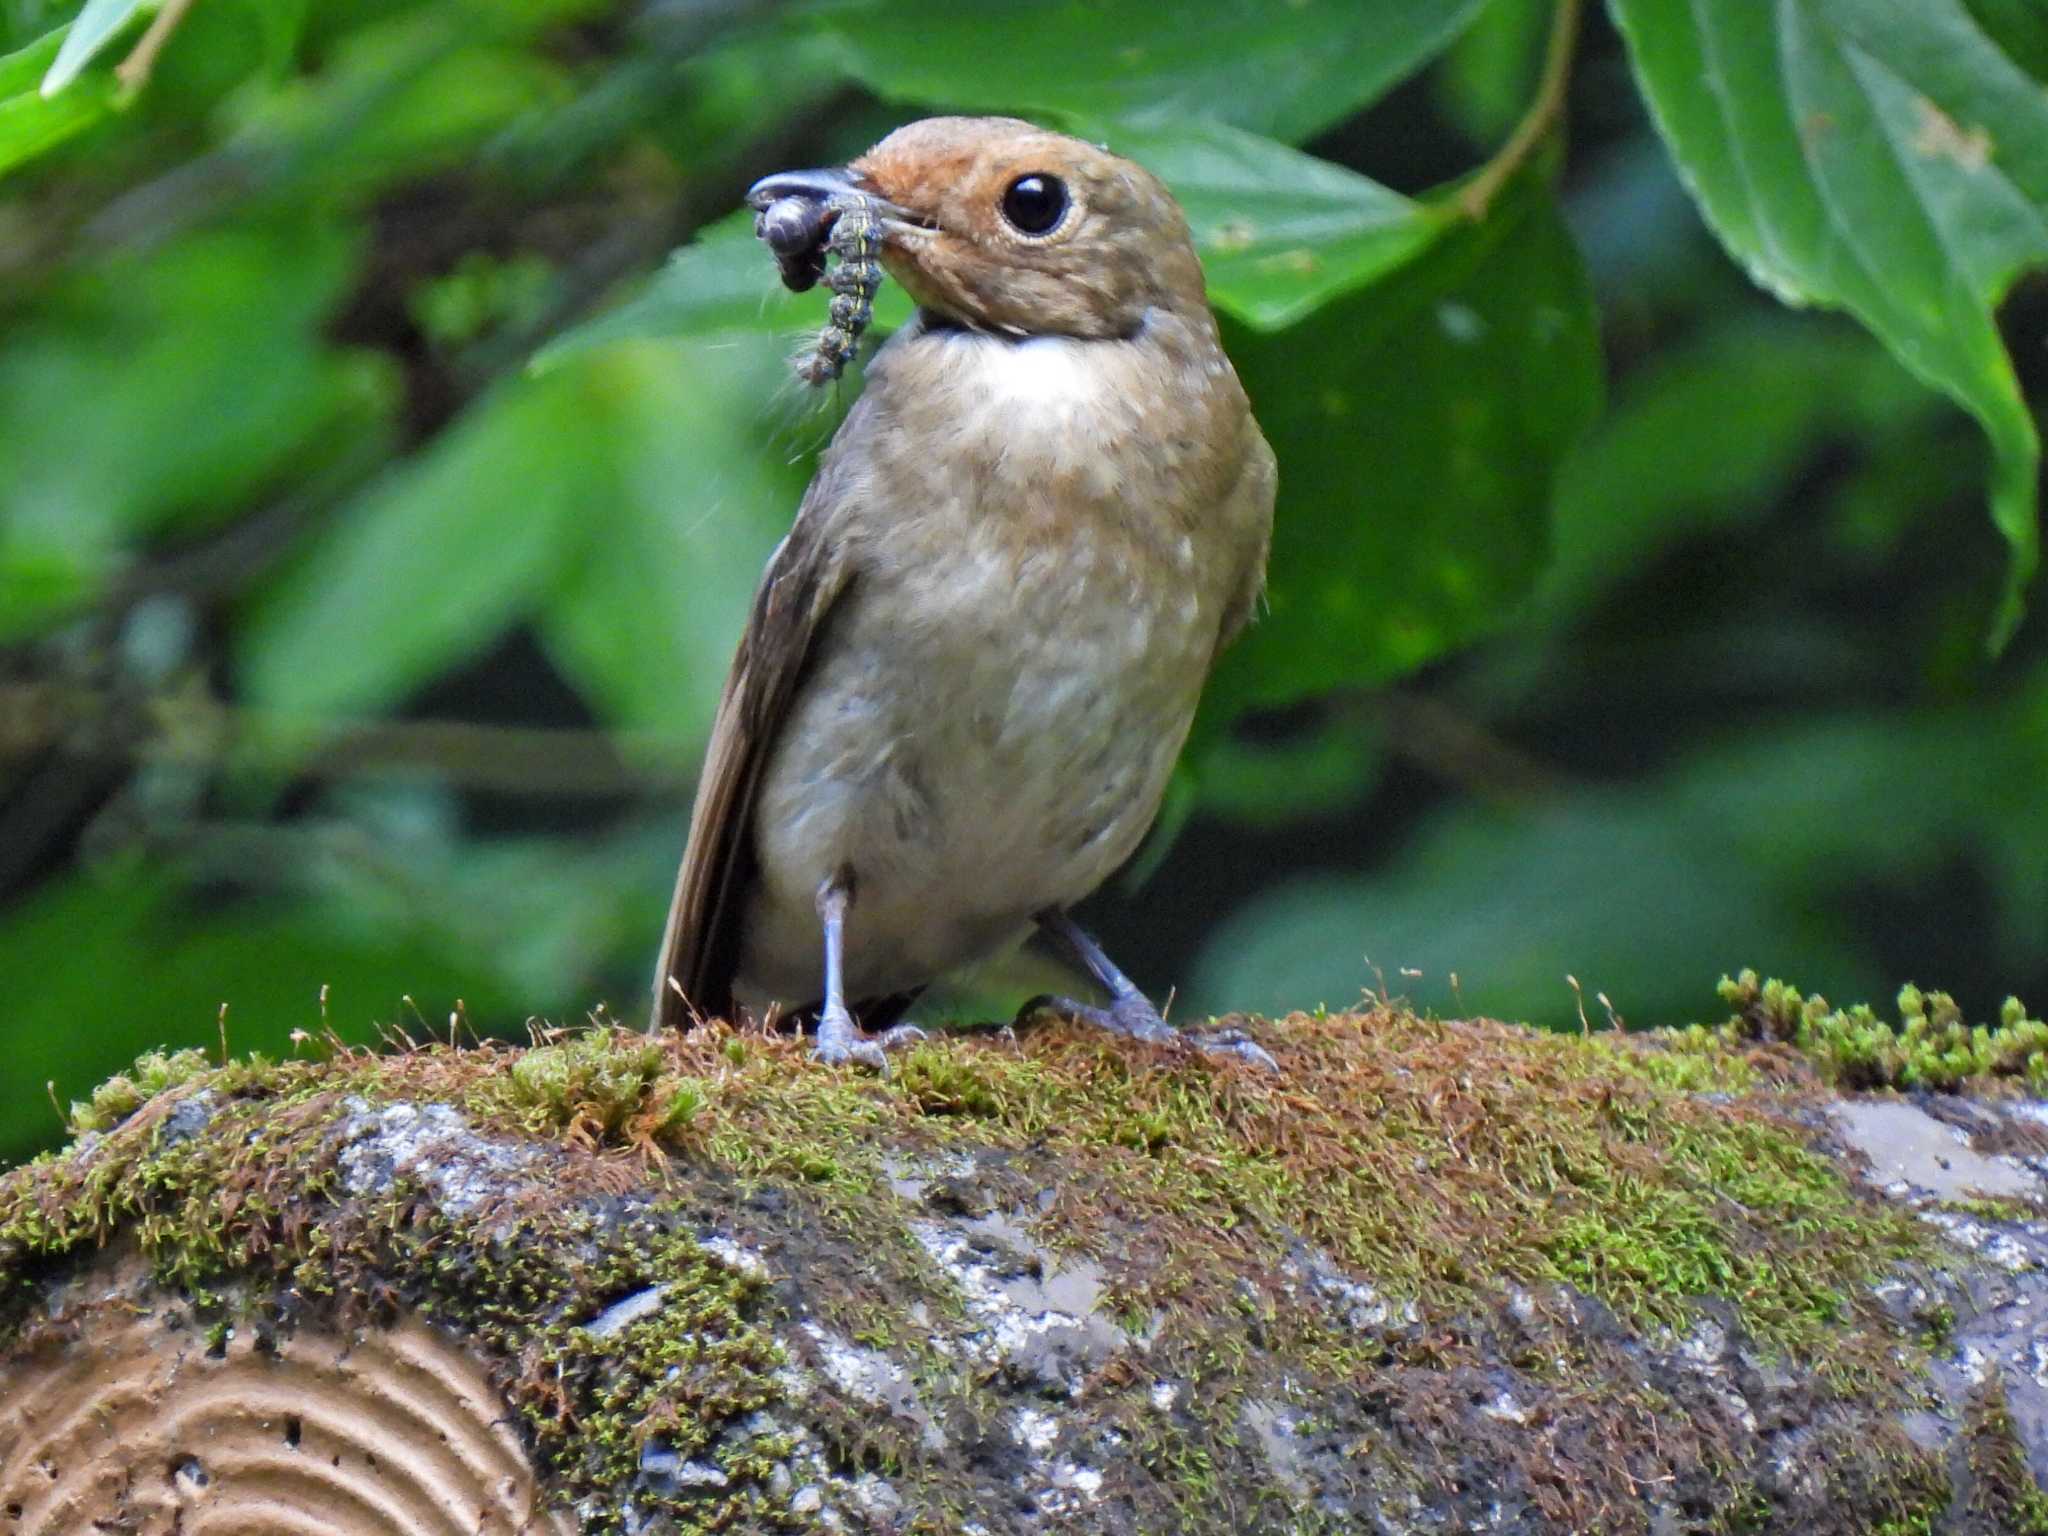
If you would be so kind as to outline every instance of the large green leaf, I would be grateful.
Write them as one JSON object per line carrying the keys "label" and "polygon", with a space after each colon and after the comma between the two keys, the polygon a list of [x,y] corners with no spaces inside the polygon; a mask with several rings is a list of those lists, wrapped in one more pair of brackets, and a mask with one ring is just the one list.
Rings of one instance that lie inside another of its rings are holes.
{"label": "large green leaf", "polygon": [[1911,429],[1939,405],[1870,339],[1844,321],[1774,312],[1765,321],[1731,325],[1689,346],[1672,348],[1627,380],[1611,410],[1567,463],[1556,494],[1554,552],[1539,580],[1531,614],[1544,626],[1570,625],[1598,611],[1599,599],[1615,585],[1636,575],[1658,552],[1708,531],[1754,522],[1775,507],[1790,477],[1832,439],[1873,441]]}
{"label": "large green leaf", "polygon": [[2012,548],[2008,588],[1993,630],[2000,644],[2020,617],[2020,594],[2038,564],[2038,436],[1995,325],[1993,309],[2019,272],[2048,261],[2048,92],[2007,56],[1958,0],[1780,0],[1776,5],[1700,5],[1688,0],[1609,0],[1662,133],[1716,233],[1757,280],[1789,302],[1837,305],[1855,313],[1916,375],[1953,398],[1979,420],[1997,452],[1991,514]]}
{"label": "large green leaf", "polygon": [[1483,0],[1206,0],[1164,5],[1148,0],[1015,0],[1002,6],[964,5],[955,0],[815,0],[789,18],[791,27],[822,29],[837,40],[850,72],[879,93],[896,100],[959,110],[1069,113],[1092,121],[1152,109],[1227,122],[1294,143],[1304,140],[1365,105],[1433,57],[1465,27]]}
{"label": "large green leaf", "polygon": [[1484,225],[1451,231],[1429,257],[1275,335],[1230,332],[1231,350],[1280,465],[1280,492],[1270,569],[1269,612],[1226,656],[1209,692],[1212,721],[1254,704],[1277,705],[1340,687],[1381,683],[1500,625],[1532,583],[1546,552],[1551,482],[1559,462],[1598,408],[1601,368],[1593,309],[1579,258],[1548,194],[1524,181]]}
{"label": "large green leaf", "polygon": [[773,337],[728,332],[689,348],[619,346],[497,389],[427,451],[340,515],[252,614],[242,633],[243,677],[254,700],[315,720],[384,708],[521,622],[534,623],[571,678],[608,719],[689,740],[705,728],[755,578],[774,538],[792,515],[802,483],[760,406],[786,374]]}
{"label": "large green leaf", "polygon": [[531,50],[528,37],[560,11],[585,8],[591,0],[548,0],[540,5],[405,11],[351,33],[331,47],[319,74],[293,77],[270,91],[246,93],[229,101],[237,148],[253,157],[276,160],[283,175],[317,181],[324,195],[379,190],[403,175],[417,176],[462,165],[484,139],[533,114],[560,108],[568,97],[565,70]]}
{"label": "large green leaf", "polygon": [[1617,791],[1511,818],[1476,807],[1433,821],[1385,871],[1371,876],[1329,874],[1289,880],[1255,898],[1211,931],[1183,996],[1196,1013],[1350,1006],[1381,985],[1446,1014],[1508,1017],[1556,1027],[1573,1025],[1576,1001],[1564,978],[1577,975],[1594,1022],[1605,1024],[1594,994],[1604,990],[1633,1023],[1683,1023],[1720,970],[1741,965],[1778,966],[1793,955],[1818,986],[1866,994],[1886,979],[1856,959],[1846,923],[1806,899],[1764,888],[1715,841],[1719,827],[1690,827],[1646,795]]}
{"label": "large green leaf", "polygon": [[794,516],[809,465],[798,449],[822,446],[826,420],[803,416],[790,428],[760,401],[796,388],[776,339],[735,335],[694,348],[680,363],[665,348],[622,348],[600,361],[613,377],[612,418],[622,447],[600,492],[614,502],[607,517],[590,508],[579,552],[540,616],[541,635],[557,663],[610,722],[693,743],[706,730],[766,556]]}
{"label": "large green leaf", "polygon": [[1141,163],[1166,182],[1186,211],[1201,254],[1213,304],[1263,331],[1290,326],[1333,297],[1381,277],[1425,248],[1446,226],[1445,212],[1397,194],[1360,174],[1223,123],[1149,118],[1111,125],[1103,133],[1111,148]]}
{"label": "large green leaf", "polygon": [[585,376],[512,385],[484,399],[419,459],[396,468],[380,485],[339,510],[303,560],[269,589],[241,627],[244,683],[253,701],[316,718],[387,707],[439,671],[495,639],[518,618],[562,561],[573,517],[586,504],[602,511],[604,423],[590,405]]}
{"label": "large green leaf", "polygon": [[1970,13],[2008,55],[2037,78],[2048,78],[2048,9],[2035,0],[1964,0]]}
{"label": "large green leaf", "polygon": [[1557,0],[1488,0],[1481,15],[1446,54],[1441,67],[1431,75],[1436,97],[1446,112],[1475,142],[1488,142],[1504,136],[1528,108],[1537,88],[1546,37]]}

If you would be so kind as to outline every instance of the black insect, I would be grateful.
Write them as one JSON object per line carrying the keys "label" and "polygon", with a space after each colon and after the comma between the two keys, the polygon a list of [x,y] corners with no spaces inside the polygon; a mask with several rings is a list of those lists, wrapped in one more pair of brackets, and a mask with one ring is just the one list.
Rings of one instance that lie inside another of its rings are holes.
{"label": "black insect", "polygon": [[873,301],[884,278],[878,258],[880,214],[874,198],[848,189],[823,197],[796,192],[769,200],[757,213],[756,232],[775,255],[785,287],[801,293],[823,281],[833,294],[826,324],[815,345],[795,364],[798,376],[811,385],[822,385],[840,377],[873,319]]}
{"label": "black insect", "polygon": [[755,234],[767,244],[776,257],[784,285],[794,292],[805,292],[824,276],[827,228],[834,215],[823,201],[800,195],[782,196],[757,213]]}

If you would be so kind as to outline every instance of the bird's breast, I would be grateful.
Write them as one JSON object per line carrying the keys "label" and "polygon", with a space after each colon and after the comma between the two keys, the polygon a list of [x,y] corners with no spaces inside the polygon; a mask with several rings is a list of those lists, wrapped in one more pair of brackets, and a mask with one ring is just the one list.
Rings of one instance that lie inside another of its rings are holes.
{"label": "bird's breast", "polygon": [[1008,490],[1143,512],[1184,497],[1188,478],[1212,451],[1210,375],[1148,338],[1127,341],[1045,336],[1011,339],[965,330],[917,331],[893,340],[877,360],[869,387],[880,396],[885,429],[876,436],[877,459],[907,458],[949,478],[952,487],[999,498]]}

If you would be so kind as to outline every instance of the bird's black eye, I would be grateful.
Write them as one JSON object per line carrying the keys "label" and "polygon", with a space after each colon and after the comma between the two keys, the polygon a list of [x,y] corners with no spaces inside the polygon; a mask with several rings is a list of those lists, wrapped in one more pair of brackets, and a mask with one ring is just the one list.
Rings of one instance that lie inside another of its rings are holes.
{"label": "bird's black eye", "polygon": [[1067,212],[1069,201],[1065,185],[1058,178],[1042,174],[1028,174],[1012,182],[1004,193],[1001,207],[1005,219],[1021,233],[1034,236],[1047,234],[1059,224]]}

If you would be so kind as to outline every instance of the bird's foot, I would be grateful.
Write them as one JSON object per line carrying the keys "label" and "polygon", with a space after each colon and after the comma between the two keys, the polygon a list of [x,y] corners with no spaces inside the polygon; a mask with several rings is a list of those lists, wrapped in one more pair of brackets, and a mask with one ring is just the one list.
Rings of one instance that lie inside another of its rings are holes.
{"label": "bird's foot", "polygon": [[1050,1013],[1096,1027],[1112,1033],[1158,1045],[1173,1045],[1181,1042],[1181,1032],[1166,1023],[1158,1012],[1141,993],[1131,992],[1117,997],[1107,1006],[1087,1004],[1066,996],[1046,994],[1030,999],[1019,1011],[1016,1022],[1020,1027],[1035,1015]]}
{"label": "bird's foot", "polygon": [[887,1053],[925,1038],[925,1032],[915,1025],[900,1024],[873,1036],[863,1034],[845,1006],[828,1006],[819,1016],[812,1058],[832,1066],[855,1064],[869,1068],[884,1076],[888,1074]]}
{"label": "bird's foot", "polygon": [[1246,1031],[1234,1028],[1183,1032],[1182,1037],[1195,1049],[1207,1055],[1231,1057],[1266,1071],[1277,1073],[1280,1069],[1277,1060]]}
{"label": "bird's foot", "polygon": [[1117,996],[1106,1006],[1086,1004],[1068,997],[1047,994],[1033,998],[1020,1009],[1015,1024],[1022,1028],[1033,1015],[1052,1013],[1126,1037],[1158,1045],[1191,1048],[1204,1054],[1230,1057],[1270,1071],[1279,1071],[1276,1060],[1243,1030],[1184,1031],[1167,1024],[1150,1002],[1140,993],[1134,991]]}

